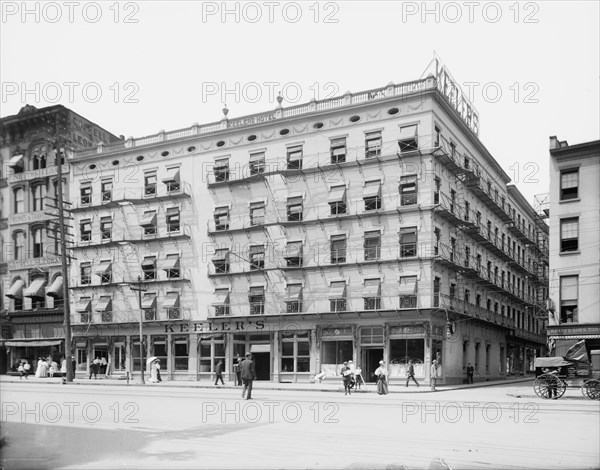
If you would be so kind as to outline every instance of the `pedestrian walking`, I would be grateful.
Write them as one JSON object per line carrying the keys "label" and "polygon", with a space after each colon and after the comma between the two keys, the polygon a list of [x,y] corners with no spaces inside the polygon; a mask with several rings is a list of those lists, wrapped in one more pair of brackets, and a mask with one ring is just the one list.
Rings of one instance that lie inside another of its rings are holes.
{"label": "pedestrian walking", "polygon": [[241,378],[243,382],[243,387],[242,398],[251,399],[252,388],[253,382],[256,378],[256,374],[254,361],[252,359],[252,354],[247,351],[245,359],[241,362],[240,366],[241,374]]}
{"label": "pedestrian walking", "polygon": [[22,364],[23,370],[22,376],[20,377],[25,376],[26,379],[28,379],[28,375],[30,374],[31,366],[28,360],[24,360],[26,361]]}
{"label": "pedestrian walking", "polygon": [[379,361],[379,367],[376,369],[375,374],[377,377],[377,393],[380,395],[384,395],[388,394],[388,384],[387,380],[388,372],[386,367],[384,361]]}
{"label": "pedestrian walking", "polygon": [[91,380],[93,374],[96,380],[99,366],[99,359],[97,358],[91,362],[90,365],[90,370],[89,379]]}
{"label": "pedestrian walking", "polygon": [[412,360],[409,360],[407,372],[407,376],[406,387],[410,386],[409,385],[409,381],[412,379],[417,386],[419,388],[419,384],[416,380],[414,374],[414,365]]}
{"label": "pedestrian walking", "polygon": [[223,360],[219,360],[219,362],[217,363],[215,371],[216,375],[215,386],[218,385],[219,380],[220,380],[222,385],[224,385],[223,376],[224,367],[224,363]]}
{"label": "pedestrian walking", "polygon": [[349,395],[351,394],[352,382],[352,371],[347,361],[345,362],[344,362],[341,370],[341,374],[343,381],[345,395]]}
{"label": "pedestrian walking", "polygon": [[474,368],[470,362],[469,361],[467,368],[466,367],[467,379],[467,383],[469,384],[473,384],[474,382]]}
{"label": "pedestrian walking", "polygon": [[237,357],[237,359],[234,363],[233,368],[233,370],[235,374],[235,385],[238,386],[242,386],[241,371],[240,365],[242,361],[242,357]]}
{"label": "pedestrian walking", "polygon": [[150,379],[151,383],[158,383],[158,376],[157,359],[153,360],[150,366]]}
{"label": "pedestrian walking", "polygon": [[73,374],[73,378],[75,378],[76,372],[76,364],[77,364],[75,359],[74,356],[72,356],[71,361]]}
{"label": "pedestrian walking", "polygon": [[430,370],[431,391],[435,391],[436,389],[436,385],[437,379],[439,376],[438,368],[438,364],[437,360],[433,359]]}
{"label": "pedestrian walking", "polygon": [[157,380],[158,382],[162,382],[160,371],[161,368],[160,361],[158,358],[156,361],[156,368]]}

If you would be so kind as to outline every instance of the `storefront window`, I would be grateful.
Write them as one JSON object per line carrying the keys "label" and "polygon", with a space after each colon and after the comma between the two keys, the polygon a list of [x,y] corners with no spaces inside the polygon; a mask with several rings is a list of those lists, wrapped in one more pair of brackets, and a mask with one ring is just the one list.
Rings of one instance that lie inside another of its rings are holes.
{"label": "storefront window", "polygon": [[87,368],[87,349],[79,348],[77,349],[77,353],[76,362],[77,360],[76,369],[79,371],[85,371]]}
{"label": "storefront window", "polygon": [[[225,363],[225,344],[223,340],[223,336],[219,336],[215,337],[201,338],[199,350],[200,354],[200,373],[210,373],[214,371],[219,360],[223,360]],[[245,346],[243,345],[234,345],[237,346]],[[242,353],[239,357],[243,357]]]}
{"label": "storefront window", "polygon": [[422,364],[424,361],[425,353],[424,348],[425,344],[423,338],[418,338],[416,339],[394,339],[390,340],[390,362],[393,364],[407,364],[409,360],[412,360],[414,364]]}
{"label": "storefront window", "polygon": [[167,368],[168,358],[167,345],[166,338],[163,336],[152,337],[153,343],[153,348],[152,355],[157,357],[160,361],[161,370],[164,372]]}
{"label": "storefront window", "polygon": [[351,360],[353,356],[353,340],[336,340],[332,341],[322,341],[322,372],[324,372],[328,375],[335,376],[339,375],[339,366],[345,361]]}
{"label": "storefront window", "polygon": [[281,372],[310,372],[310,359],[308,335],[307,333],[301,333],[295,334],[291,333],[282,335],[282,347]]}
{"label": "storefront window", "polygon": [[189,357],[189,350],[188,345],[187,338],[175,338],[174,341],[174,371],[188,371]]}

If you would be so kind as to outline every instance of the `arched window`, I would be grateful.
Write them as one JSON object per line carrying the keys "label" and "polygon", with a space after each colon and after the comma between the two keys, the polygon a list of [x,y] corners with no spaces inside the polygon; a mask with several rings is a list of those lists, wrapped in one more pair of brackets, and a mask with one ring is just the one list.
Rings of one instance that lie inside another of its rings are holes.
{"label": "arched window", "polygon": [[20,188],[16,188],[14,191],[14,205],[13,210],[14,214],[17,214],[25,212],[25,207],[24,190],[21,186]]}
{"label": "arched window", "polygon": [[32,170],[36,170],[39,169],[39,159],[38,154],[33,154],[32,159]]}

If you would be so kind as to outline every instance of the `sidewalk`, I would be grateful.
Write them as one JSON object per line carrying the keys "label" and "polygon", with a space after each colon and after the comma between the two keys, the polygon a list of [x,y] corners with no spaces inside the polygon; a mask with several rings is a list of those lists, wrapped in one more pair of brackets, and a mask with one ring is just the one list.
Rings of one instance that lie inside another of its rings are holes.
{"label": "sidewalk", "polygon": [[[124,380],[102,378],[94,379],[76,378],[72,385],[123,386],[135,386],[169,388],[226,389],[240,389],[229,382],[224,385],[217,386],[207,381],[198,382],[194,381],[164,381],[159,384],[147,383],[143,385],[139,383],[139,379],[132,380],[128,383]],[[334,381],[318,383],[278,383],[266,381],[256,381],[254,387],[255,389],[280,391],[335,392],[344,392],[343,384]],[[502,380],[480,382],[472,384],[440,385],[436,387],[436,392],[494,386],[533,381],[533,377],[515,377]],[[62,384],[62,378],[38,378],[31,376],[26,380],[15,376],[1,375],[0,384],[4,383],[27,382],[34,384]],[[419,388],[412,384],[408,387],[402,384],[390,384],[388,393],[433,393],[428,384],[422,384]],[[353,393],[376,393],[376,383],[369,383],[366,387],[362,386],[360,390],[353,390]]]}

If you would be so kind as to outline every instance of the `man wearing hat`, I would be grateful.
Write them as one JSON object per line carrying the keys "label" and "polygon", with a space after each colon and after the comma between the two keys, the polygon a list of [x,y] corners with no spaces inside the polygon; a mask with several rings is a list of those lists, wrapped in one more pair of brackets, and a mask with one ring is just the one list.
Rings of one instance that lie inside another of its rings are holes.
{"label": "man wearing hat", "polygon": [[[252,355],[249,351],[245,355],[245,359],[240,363],[240,367],[241,377],[243,383],[243,387],[242,398],[251,399],[252,387],[253,380],[256,380],[256,375],[254,362],[252,359]],[[246,397],[246,391],[248,392]]]}
{"label": "man wearing hat", "polygon": [[431,366],[430,372],[431,390],[434,391],[436,390],[436,382],[439,375],[438,370],[438,361],[434,359]]}

